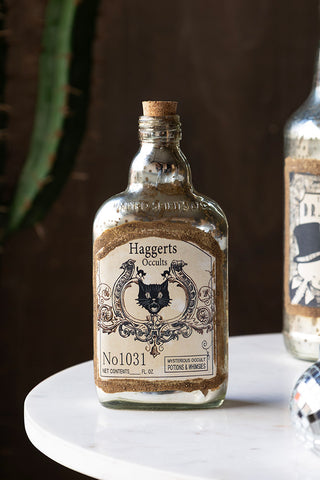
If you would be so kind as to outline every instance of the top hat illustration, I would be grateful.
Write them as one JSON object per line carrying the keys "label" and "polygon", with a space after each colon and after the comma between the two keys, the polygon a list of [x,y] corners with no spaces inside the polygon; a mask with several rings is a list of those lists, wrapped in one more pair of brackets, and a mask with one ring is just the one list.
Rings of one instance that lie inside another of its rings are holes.
{"label": "top hat illustration", "polygon": [[299,250],[299,254],[294,258],[294,261],[300,263],[308,263],[313,262],[320,259],[320,223],[314,222],[311,223],[301,224],[295,227],[294,232],[298,245]]}

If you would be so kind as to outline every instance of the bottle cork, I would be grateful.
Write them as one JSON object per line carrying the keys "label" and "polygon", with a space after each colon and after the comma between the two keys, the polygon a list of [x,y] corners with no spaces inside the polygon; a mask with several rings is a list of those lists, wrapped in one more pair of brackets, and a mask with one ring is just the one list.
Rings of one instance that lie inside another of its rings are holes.
{"label": "bottle cork", "polygon": [[161,117],[171,115],[176,115],[177,107],[177,103],[179,102],[171,101],[144,101],[142,102],[143,108],[143,115],[146,116],[157,117]]}

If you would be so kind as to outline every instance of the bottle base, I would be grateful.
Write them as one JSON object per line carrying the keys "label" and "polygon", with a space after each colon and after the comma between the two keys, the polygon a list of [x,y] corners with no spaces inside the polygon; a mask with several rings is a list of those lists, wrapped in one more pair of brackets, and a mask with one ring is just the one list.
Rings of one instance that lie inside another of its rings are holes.
{"label": "bottle base", "polygon": [[121,392],[109,394],[97,387],[97,392],[100,403],[105,407],[113,409],[146,410],[182,410],[201,409],[218,408],[223,404],[226,392],[226,385],[222,384],[217,390],[211,390],[205,395],[200,391],[189,392],[175,391],[151,392]]}
{"label": "bottle base", "polygon": [[286,348],[290,354],[299,359],[309,361],[316,361],[319,357],[320,337],[314,335],[310,335],[299,332],[288,332],[284,330],[283,335],[284,341]]}

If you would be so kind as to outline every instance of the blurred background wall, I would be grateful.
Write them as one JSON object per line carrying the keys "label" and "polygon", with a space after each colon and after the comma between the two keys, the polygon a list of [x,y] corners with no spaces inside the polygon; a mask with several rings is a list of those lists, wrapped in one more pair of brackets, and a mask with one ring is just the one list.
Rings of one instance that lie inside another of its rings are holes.
{"label": "blurred background wall", "polygon": [[[306,97],[310,89],[319,34],[318,1],[282,0],[164,0],[160,3],[141,0],[101,0],[93,49],[94,62],[91,80],[91,97],[86,133],[78,155],[76,165],[62,193],[40,227],[19,232],[6,243],[1,262],[2,394],[2,479],[79,479],[84,477],[52,462],[37,451],[28,441],[23,429],[23,401],[30,389],[51,374],[92,357],[91,244],[91,227],[95,211],[105,199],[126,188],[128,165],[138,148],[137,119],[141,112],[141,101],[145,99],[170,99],[178,101],[183,124],[182,148],[191,163],[195,188],[218,201],[223,208],[230,223],[230,334],[235,335],[281,331],[282,277],[282,240],[283,204],[282,171],[283,167],[282,134],[285,121]],[[10,107],[10,119],[8,128],[6,181],[10,192],[27,154],[32,130],[37,89],[37,73],[46,2],[42,0],[7,0],[7,45],[5,101]]]}

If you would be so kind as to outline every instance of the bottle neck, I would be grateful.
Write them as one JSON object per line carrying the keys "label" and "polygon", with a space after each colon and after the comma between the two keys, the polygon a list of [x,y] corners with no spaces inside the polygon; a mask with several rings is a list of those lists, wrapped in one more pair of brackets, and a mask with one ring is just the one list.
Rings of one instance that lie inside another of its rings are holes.
{"label": "bottle neck", "polygon": [[319,45],[316,58],[314,75],[313,80],[313,84],[312,91],[314,94],[316,98],[316,99],[320,101],[320,45]]}
{"label": "bottle neck", "polygon": [[180,119],[179,115],[168,115],[170,116],[159,117],[141,116],[139,119],[139,136],[141,144],[153,144],[159,146],[170,146],[179,145],[182,135]]}
{"label": "bottle neck", "polygon": [[143,116],[139,118],[139,127],[140,149],[133,160],[130,168],[128,188],[129,191],[138,191],[147,188],[152,188],[160,190],[162,186],[165,191],[175,191],[191,189],[191,178],[190,167],[185,157],[180,149],[181,129],[180,119],[178,115],[171,115],[164,117],[153,117]]}

